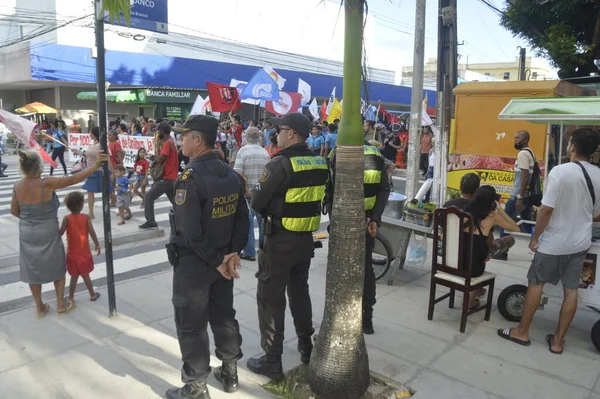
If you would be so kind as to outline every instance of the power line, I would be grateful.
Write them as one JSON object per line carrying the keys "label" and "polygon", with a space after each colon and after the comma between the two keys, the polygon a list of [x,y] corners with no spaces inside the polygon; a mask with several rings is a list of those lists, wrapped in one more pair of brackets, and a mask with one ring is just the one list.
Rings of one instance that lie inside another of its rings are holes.
{"label": "power line", "polygon": [[47,29],[44,31],[37,33],[33,35],[27,35],[23,37],[8,43],[0,44],[0,49],[25,41],[30,40],[35,38],[57,30],[61,28],[69,25],[73,23],[84,19],[89,17],[94,14],[89,14],[69,21],[51,28]]}

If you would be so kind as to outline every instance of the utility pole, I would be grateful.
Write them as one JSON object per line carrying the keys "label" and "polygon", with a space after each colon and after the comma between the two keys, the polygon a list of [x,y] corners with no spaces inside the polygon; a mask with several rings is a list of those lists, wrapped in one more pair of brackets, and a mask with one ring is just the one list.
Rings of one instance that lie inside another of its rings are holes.
{"label": "utility pole", "polygon": [[[100,142],[103,153],[109,154],[107,136],[107,116],[106,93],[105,58],[104,33],[104,14],[101,0],[96,0],[95,31],[97,52],[96,57],[97,96],[98,106],[98,124],[100,132]],[[103,214],[105,245],[105,252],[109,309],[109,316],[113,317],[117,315],[116,306],[116,300],[114,274],[110,207],[109,204],[109,183],[110,171],[107,163],[102,164],[102,194]]]}
{"label": "utility pole", "polygon": [[411,107],[411,112],[409,132],[409,144],[407,166],[406,197],[411,201],[417,193],[419,181],[420,159],[421,146],[420,143],[420,135],[422,120],[422,111],[424,68],[425,21],[426,13],[426,0],[416,0],[416,7],[414,50]]}
{"label": "utility pole", "polygon": [[448,139],[454,104],[453,90],[457,82],[457,0],[439,0],[438,35],[438,61],[437,84],[437,126],[435,137],[435,150],[436,156],[434,168],[433,200],[440,204],[445,203],[446,181],[446,163],[448,147]]}
{"label": "utility pole", "polygon": [[519,74],[518,78],[520,82],[526,80],[526,48],[524,47],[520,47],[519,66]]}

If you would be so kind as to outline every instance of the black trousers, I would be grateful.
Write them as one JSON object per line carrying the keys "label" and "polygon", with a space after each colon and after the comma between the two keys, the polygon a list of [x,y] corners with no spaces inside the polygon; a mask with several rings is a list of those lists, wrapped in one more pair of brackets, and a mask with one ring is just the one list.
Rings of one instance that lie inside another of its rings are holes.
{"label": "black trousers", "polygon": [[[57,147],[56,144],[55,146],[52,153],[52,160],[54,161],[58,158],[60,161],[64,170],[64,174],[66,175],[67,173],[67,169],[64,158],[65,148],[64,146]],[[52,175],[54,170],[54,169],[51,165],[50,170],[50,175]]]}
{"label": "black trousers", "polygon": [[170,202],[174,205],[174,181],[170,180],[159,180],[154,183],[146,194],[145,201],[145,217],[148,222],[155,222],[155,211],[154,206],[155,202],[158,198],[164,194],[166,194]]}
{"label": "black trousers", "polygon": [[366,233],[365,246],[365,275],[363,296],[362,303],[365,316],[370,317],[372,314],[374,305],[376,304],[376,283],[375,276],[372,264],[372,255],[374,244],[374,238],[367,234]]}
{"label": "black trousers", "polygon": [[261,345],[267,355],[276,356],[282,356],[285,325],[286,288],[297,337],[302,340],[309,340],[314,332],[312,321],[312,306],[309,291],[308,280],[310,263],[314,253],[314,243],[312,233],[300,234],[282,232],[264,238],[263,246],[258,253],[258,265],[259,269],[256,275],[258,279],[257,299]]}
{"label": "black trousers", "polygon": [[173,294],[172,301],[174,306],[175,322],[183,362],[182,375],[182,382],[187,383],[198,381],[205,381],[209,373],[210,353],[207,325],[209,322],[214,335],[217,358],[224,361],[236,361],[243,356],[241,349],[242,338],[239,332],[239,325],[235,318],[236,313],[233,307],[233,280],[226,280],[213,268],[203,265],[199,257],[191,255],[179,257],[179,264],[174,268],[173,281]]}
{"label": "black trousers", "polygon": [[427,153],[424,153],[420,154],[420,170],[426,173],[428,169],[429,158],[429,154]]}

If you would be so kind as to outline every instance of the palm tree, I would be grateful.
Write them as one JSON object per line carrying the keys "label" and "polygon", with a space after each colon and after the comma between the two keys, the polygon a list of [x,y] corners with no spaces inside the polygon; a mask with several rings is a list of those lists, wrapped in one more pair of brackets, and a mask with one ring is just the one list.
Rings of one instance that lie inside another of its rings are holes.
{"label": "palm tree", "polygon": [[109,20],[112,21],[118,20],[120,14],[123,15],[127,25],[129,25],[130,21],[131,9],[130,0],[102,0],[102,5],[103,11],[107,11],[109,15]]}
{"label": "palm tree", "polygon": [[312,390],[319,398],[338,399],[348,399],[359,398],[367,391],[370,381],[368,356],[362,329],[362,297],[364,278],[365,223],[363,181],[363,142],[364,138],[360,111],[363,31],[363,11],[367,0],[345,0],[345,36],[343,82],[343,97],[344,111],[339,130],[338,143],[336,150],[336,174],[327,267],[325,312],[316,344],[313,350],[309,367],[309,382]]}

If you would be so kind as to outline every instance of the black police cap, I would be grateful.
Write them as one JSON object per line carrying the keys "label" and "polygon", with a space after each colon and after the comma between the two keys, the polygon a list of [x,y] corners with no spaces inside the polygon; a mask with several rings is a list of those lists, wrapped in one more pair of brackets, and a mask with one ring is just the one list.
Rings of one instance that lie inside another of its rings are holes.
{"label": "black police cap", "polygon": [[213,134],[216,139],[218,131],[218,121],[213,117],[202,115],[193,115],[186,120],[182,127],[173,128],[173,130],[179,132],[184,133],[192,131],[200,132],[206,134],[213,136]]}

